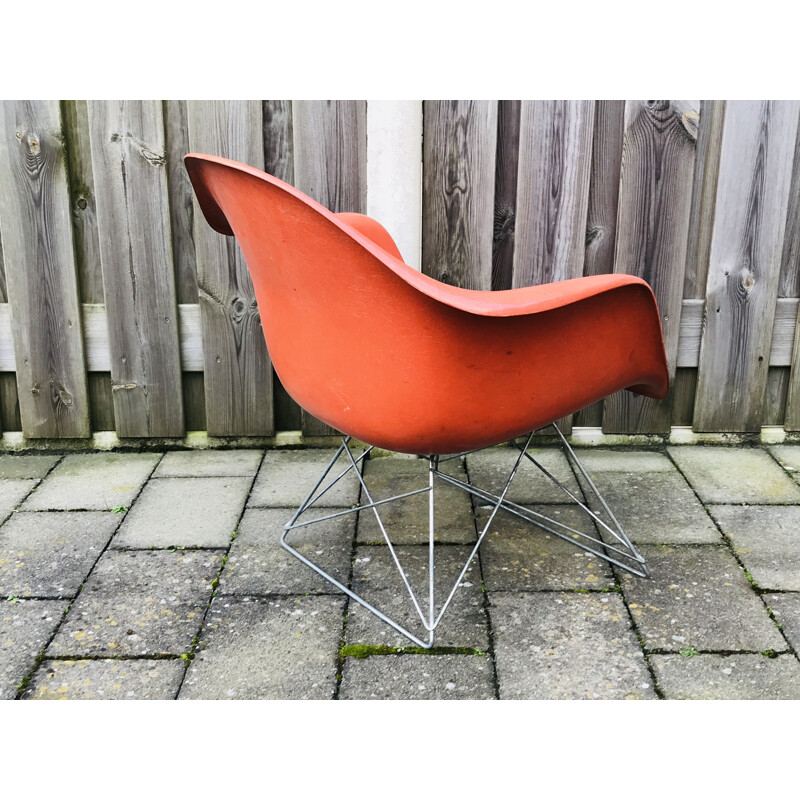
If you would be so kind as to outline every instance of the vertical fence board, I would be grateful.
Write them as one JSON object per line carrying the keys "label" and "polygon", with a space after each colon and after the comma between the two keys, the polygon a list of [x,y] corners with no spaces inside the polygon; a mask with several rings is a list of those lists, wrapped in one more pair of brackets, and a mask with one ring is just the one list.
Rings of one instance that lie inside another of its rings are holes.
{"label": "vertical fence board", "polygon": [[[584,276],[612,273],[613,268],[624,124],[625,101],[616,100],[598,100],[595,105],[595,119],[594,123],[585,244]],[[600,401],[578,412],[573,420],[576,426],[601,427],[604,402]]]}
{"label": "vertical fence board", "polygon": [[517,204],[517,194],[521,101],[498,101],[498,124],[495,175],[494,224],[491,289],[502,290],[512,288],[513,278],[514,235]]}
{"label": "vertical fence board", "polygon": [[109,347],[115,420],[119,437],[183,436],[184,430],[178,322],[170,232],[164,130],[161,103],[156,101],[90,101],[88,109],[104,291],[109,323]]}
{"label": "vertical fence board", "polygon": [[[639,275],[651,285],[658,303],[671,379],[675,376],[694,171],[699,103],[695,101],[629,101],[626,105],[614,272]],[[624,392],[616,392],[604,402],[603,430],[608,433],[668,433],[671,427],[672,393],[662,402]]]}
{"label": "vertical fence board", "polygon": [[43,101],[3,102],[0,122],[0,212],[8,293],[13,309],[13,329],[22,431],[29,438],[64,438],[85,437],[90,434],[88,401],[65,153],[59,103]]}
{"label": "vertical fence board", "polygon": [[[294,186],[294,159],[292,103],[286,100],[264,100],[263,108],[264,169],[268,173]],[[276,430],[299,430],[301,426],[301,409],[288,394],[273,369],[273,395],[275,426]]]}
{"label": "vertical fence board", "polygon": [[88,119],[88,106],[86,101],[65,101],[62,105],[62,112],[67,151],[73,231],[81,302],[97,304],[104,302],[104,294],[97,219],[97,203],[95,194]]}
{"label": "vertical fence board", "polygon": [[[594,114],[594,103],[590,101],[522,101],[520,120],[519,154],[512,285],[519,287],[579,277],[583,274]],[[558,421],[563,433],[571,431],[571,416]]]}
{"label": "vertical fence board", "polygon": [[516,223],[513,265],[513,286],[519,287],[579,277],[583,274],[594,112],[594,103],[590,101],[523,101],[521,111]]}
{"label": "vertical fence board", "polygon": [[2,426],[0,430],[11,431],[21,431],[21,420],[19,406],[19,400],[15,373],[0,373],[0,420],[2,420]]}
{"label": "vertical fence board", "polygon": [[171,236],[177,303],[198,303],[199,296],[197,278],[197,269],[193,230],[194,215],[193,192],[183,160],[184,156],[189,152],[188,114],[186,101],[171,100],[163,102],[163,108],[168,184]]}
{"label": "vertical fence board", "polygon": [[730,101],[726,110],[706,297],[706,327],[701,344],[694,426],[697,431],[757,431],[762,423],[768,367],[790,183],[800,103],[772,101]]}
{"label": "vertical fence board", "polygon": [[0,236],[0,303],[4,303],[8,301],[6,281],[6,274],[4,261],[1,234]]}
{"label": "vertical fence board", "polygon": [[497,127],[497,103],[486,101],[426,101],[423,105],[423,239],[422,271],[443,282],[465,288],[487,290],[491,288],[492,270],[494,185]]}
{"label": "vertical fence board", "polygon": [[[205,368],[204,372],[207,430],[213,436],[260,436],[273,434],[272,368],[267,352],[252,283],[244,260],[234,239],[214,233],[197,208],[194,214],[194,231],[199,285]],[[192,151],[227,157],[258,168],[263,168],[262,106],[260,101],[188,101],[189,144]]]}
{"label": "vertical fence board", "polygon": [[[366,213],[367,196],[366,101],[295,101],[292,105],[295,186],[334,212],[349,212]],[[304,411],[302,415],[302,430],[307,435],[331,435],[334,430]]]}

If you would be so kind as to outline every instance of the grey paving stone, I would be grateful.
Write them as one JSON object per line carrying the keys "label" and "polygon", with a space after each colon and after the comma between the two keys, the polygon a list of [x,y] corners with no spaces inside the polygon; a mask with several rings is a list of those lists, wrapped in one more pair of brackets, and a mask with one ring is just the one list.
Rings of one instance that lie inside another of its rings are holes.
{"label": "grey paving stone", "polygon": [[709,509],[726,535],[731,539],[735,551],[759,587],[767,589],[800,591],[800,507],[792,506],[713,506]]}
{"label": "grey paving stone", "polygon": [[210,450],[176,451],[166,453],[154,473],[152,477],[229,477],[234,476],[253,477],[258,469],[263,454],[262,450],[227,450],[214,449]]}
{"label": "grey paving stone", "polygon": [[112,453],[69,454],[61,461],[23,505],[23,510],[109,510],[118,506],[129,506],[160,459],[161,454],[135,453]]}
{"label": "grey paving stone", "polygon": [[184,661],[180,659],[167,660],[119,659],[85,660],[44,660],[34,675],[22,699],[40,700],[170,700],[176,697],[185,669]]}
{"label": "grey paving stone", "polygon": [[335,690],[338,653],[343,621],[344,598],[318,597],[273,598],[217,597],[212,603],[196,655],[188,670],[179,699],[331,699]]}
{"label": "grey paving stone", "polygon": [[339,699],[417,700],[422,699],[440,700],[455,699],[494,699],[493,672],[490,657],[477,655],[425,655],[404,654],[359,658],[346,658],[343,670]]}
{"label": "grey paving stone", "polygon": [[679,655],[653,655],[651,659],[659,686],[666,699],[739,700],[800,700],[800,663],[792,655],[782,655],[775,658],[767,658],[759,654],[714,655],[702,654],[687,658]]}
{"label": "grey paving stone", "polygon": [[0,523],[9,517],[15,509],[23,503],[30,495],[31,490],[40,482],[35,479],[4,479],[0,481]]}
{"label": "grey paving stone", "polygon": [[642,451],[625,448],[618,450],[611,450],[588,447],[575,449],[576,454],[594,480],[596,473],[613,472],[633,473],[674,472],[675,468],[669,458],[662,453],[654,451]]}
{"label": "grey paving stone", "polygon": [[208,551],[107,551],[71,608],[47,653],[54,656],[101,656],[181,654],[190,651],[193,637],[198,633],[212,591],[211,582],[218,573],[223,553]]}
{"label": "grey paving stone", "polygon": [[[277,593],[341,593],[335,587],[289,553],[280,544],[280,536],[292,512],[288,509],[251,509],[246,511],[229,554],[229,558],[220,578],[219,592],[223,594],[258,595]],[[346,586],[348,581],[356,515],[351,514],[295,530],[287,539],[289,544]],[[308,512],[323,516],[341,509],[315,508]]]}
{"label": "grey paving stone", "polygon": [[148,482],[126,517],[113,543],[113,547],[227,547],[238,522],[246,501],[251,482],[251,478],[233,477],[210,478],[174,478],[154,479]]}
{"label": "grey paving stone", "polygon": [[[488,591],[503,590],[517,591],[583,589],[599,589],[614,586],[615,580],[607,563],[554,535],[540,529],[505,511],[498,511],[481,545],[481,557],[485,586]],[[532,510],[554,518],[573,528],[597,535],[594,524],[580,509],[562,505],[530,506]],[[489,512],[483,511],[478,514],[479,530],[483,529]]]}
{"label": "grey paving stone", "polygon": [[[352,589],[380,611],[426,642],[428,637],[387,547],[366,546],[357,548],[353,571]],[[474,560],[435,631],[435,646],[487,649],[489,645],[488,628],[480,584],[480,571]],[[348,611],[346,643],[400,647],[414,647],[414,643],[356,602],[351,600]],[[435,607],[437,616],[471,550],[469,546],[449,545],[435,549]],[[428,547],[405,546],[394,548],[424,613],[428,615]]]}
{"label": "grey paving stone", "polygon": [[[683,477],[673,467],[672,471],[599,472],[591,476],[598,489],[625,532],[633,543],[693,544],[722,542],[722,537],[707,512]],[[586,489],[590,507],[607,521],[596,498]]]}
{"label": "grey paving stone", "polygon": [[[496,447],[469,454],[466,458],[470,482],[477,487],[499,495],[516,461],[518,451],[509,447]],[[568,495],[551,481],[534,464],[524,457],[506,496],[509,501],[521,504],[544,504],[572,502]],[[580,490],[567,460],[559,448],[532,448],[527,452],[577,496],[581,497]],[[476,499],[476,507],[481,502]]]}
{"label": "grey paving stone", "polygon": [[120,522],[120,516],[111,512],[21,512],[13,515],[0,529],[0,596],[70,597],[74,596],[104,549]]}
{"label": "grey paving stone", "polygon": [[764,595],[764,599],[772,611],[776,619],[782,626],[783,634],[796,652],[800,654],[800,594],[787,593],[783,594]]}
{"label": "grey paving stone", "polygon": [[[312,489],[336,451],[327,449],[310,449],[306,450],[283,450],[267,451],[255,482],[248,505],[256,507],[278,507],[297,508]],[[351,470],[324,495],[320,502],[327,507],[351,507],[358,502],[360,487],[358,480]],[[343,472],[350,463],[346,454],[342,454],[328,476],[331,480]]]}
{"label": "grey paving stone", "polygon": [[[374,501],[384,499],[428,486],[428,463],[426,459],[382,458],[368,460],[364,470],[365,481]],[[470,495],[436,478],[434,488],[435,541],[454,543],[475,543],[476,536]],[[387,533],[393,544],[420,544],[429,542],[429,494],[424,493],[380,506],[378,510]],[[383,543],[384,539],[373,511],[367,510],[359,514],[358,543]],[[459,460],[442,462],[441,471],[461,480],[466,480],[466,474]]]}
{"label": "grey paving stone", "polygon": [[60,460],[61,456],[57,455],[20,455],[6,454],[0,456],[0,479],[37,479],[44,478],[51,468]]}
{"label": "grey paving stone", "polygon": [[494,634],[496,666],[501,699],[651,699],[656,697],[644,659],[630,625],[630,621],[619,595],[556,593],[490,593],[490,612]]}
{"label": "grey paving stone", "polygon": [[791,475],[795,481],[800,482],[800,445],[776,445],[767,448],[777,460]]}
{"label": "grey paving stone", "polygon": [[800,488],[770,456],[766,451],[753,448],[711,447],[675,447],[666,448],[703,501],[707,503],[761,503],[800,503]]}
{"label": "grey paving stone", "polygon": [[13,699],[20,683],[33,667],[38,655],[44,648],[51,635],[60,622],[67,603],[50,600],[30,600],[11,602],[4,599],[0,603],[0,699]]}
{"label": "grey paving stone", "polygon": [[763,651],[769,649],[781,650],[785,645],[763,604],[751,589],[743,571],[725,547],[712,545],[680,546],[675,547],[642,545],[641,550],[651,571],[651,579],[641,579],[625,574],[621,579],[624,594],[639,632],[647,648],[674,651],[691,648],[702,651],[725,650]]}

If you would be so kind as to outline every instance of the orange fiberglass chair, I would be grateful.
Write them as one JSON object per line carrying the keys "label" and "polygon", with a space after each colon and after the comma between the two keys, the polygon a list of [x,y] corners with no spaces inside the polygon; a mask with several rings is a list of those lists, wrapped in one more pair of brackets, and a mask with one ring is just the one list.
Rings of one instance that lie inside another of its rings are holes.
{"label": "orange fiberglass chair", "polygon": [[[604,520],[547,471],[528,451],[533,432],[621,389],[656,398],[664,398],[670,385],[658,310],[651,288],[639,278],[618,273],[503,291],[472,291],[445,285],[407,266],[389,234],[378,222],[360,214],[335,214],[291,186],[259,170],[223,158],[191,153],[184,161],[206,221],[219,233],[236,237],[250,271],[269,354],[284,388],[304,409],[345,435],[340,448],[282,533],[281,545],[326,579],[421,647],[432,647],[435,631],[500,507],[638,576],[647,576],[646,567],[557,426],[553,426],[567,457],[609,517]],[[288,544],[287,536],[299,527],[371,508],[423,628],[419,636],[390,618]],[[436,611],[434,600],[434,480],[458,487],[491,506],[491,513],[449,595]],[[428,607],[424,612],[379,515],[380,505],[425,492],[429,496]],[[523,458],[528,459],[564,490],[599,527],[588,534],[504,499]],[[373,446],[428,457],[428,486],[391,498],[373,499],[358,466]],[[439,470],[441,462],[510,439],[520,452],[499,496]],[[301,516],[350,470],[361,484],[362,502],[355,508],[301,521]],[[339,458],[344,458],[345,470],[324,484]],[[369,446],[362,452],[351,450],[351,437]]]}

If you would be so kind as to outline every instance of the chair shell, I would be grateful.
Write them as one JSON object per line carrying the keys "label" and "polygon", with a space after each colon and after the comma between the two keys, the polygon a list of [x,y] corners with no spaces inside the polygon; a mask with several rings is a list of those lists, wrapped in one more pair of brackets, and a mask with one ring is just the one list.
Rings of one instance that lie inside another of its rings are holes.
{"label": "chair shell", "polygon": [[504,291],[473,291],[445,285],[406,266],[389,234],[378,222],[359,214],[335,214],[291,186],[263,172],[228,159],[192,153],[184,160],[205,218],[217,232],[236,237],[250,271],[269,354],[284,388],[304,409],[332,427],[365,442],[390,450],[418,454],[456,453],[495,444],[546,425],[622,389],[655,398],[664,398],[670,386],[658,309],[651,288],[641,279],[626,275],[602,275]]}

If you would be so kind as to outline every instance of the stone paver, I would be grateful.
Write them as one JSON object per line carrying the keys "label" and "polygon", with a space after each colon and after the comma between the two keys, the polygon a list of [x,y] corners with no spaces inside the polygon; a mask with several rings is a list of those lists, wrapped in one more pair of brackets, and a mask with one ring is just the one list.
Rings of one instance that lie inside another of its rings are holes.
{"label": "stone paver", "polygon": [[57,455],[17,455],[7,454],[0,456],[0,479],[35,479],[44,478],[53,466],[60,460],[61,456]]}
{"label": "stone paver", "polygon": [[173,478],[153,479],[146,485],[125,519],[113,543],[113,547],[227,547],[243,510],[252,479],[241,477],[214,477],[210,478]]}
{"label": "stone paver", "polygon": [[0,481],[0,523],[7,519],[18,506],[27,498],[31,496],[31,491],[40,481],[33,479],[4,479]]}
{"label": "stone paver", "polygon": [[618,450],[611,450],[600,448],[587,447],[575,449],[576,454],[594,481],[599,473],[611,472],[634,473],[674,472],[675,468],[669,458],[662,453],[651,451],[644,451],[625,448]]}
{"label": "stone paver", "polygon": [[182,654],[190,650],[193,638],[199,631],[211,592],[211,583],[220,568],[222,552],[204,551],[113,551],[108,551],[98,563],[83,590],[71,608],[48,651],[52,656],[102,656]]}
{"label": "stone paver", "polygon": [[70,597],[74,596],[104,549],[120,522],[120,516],[111,512],[21,512],[13,515],[0,529],[0,596]]}
{"label": "stone paver", "polygon": [[180,699],[331,699],[335,690],[338,652],[342,629],[344,598],[318,597],[275,598],[217,597],[212,603],[196,655],[189,668],[180,695]]}
{"label": "stone paver", "polygon": [[[607,563],[561,539],[507,512],[498,511],[481,545],[481,558],[485,584],[487,591],[504,590],[518,591],[543,590],[598,589],[614,586],[615,580]],[[590,518],[577,508],[561,505],[531,506],[532,510],[558,520],[571,527],[588,532],[596,537],[597,533]],[[479,531],[483,529],[489,512],[483,511],[478,514]]]}
{"label": "stone paver", "polygon": [[[289,509],[250,508],[246,511],[231,549],[227,563],[221,575],[219,590],[222,594],[257,595],[281,593],[339,593],[338,589],[280,546],[280,536],[292,513]],[[286,542],[346,586],[349,575],[356,515],[350,514],[310,526],[297,529],[288,535]],[[308,514],[322,516],[342,509],[314,508]]]}
{"label": "stone paver", "polygon": [[800,653],[800,594],[792,593],[765,595],[764,599],[772,611],[776,619],[782,626],[783,634],[794,649],[796,653]]}
{"label": "stone paver", "polygon": [[[374,500],[380,500],[428,486],[428,463],[426,459],[381,458],[368,460],[364,470],[365,482]],[[476,537],[470,495],[436,478],[434,486],[435,541],[454,543],[475,543]],[[392,544],[416,544],[427,543],[429,538],[429,494],[424,493],[377,507]],[[359,513],[358,543],[384,543],[384,538],[372,509]],[[459,459],[441,463],[442,472],[466,481],[466,475]]]}
{"label": "stone paver", "polygon": [[758,586],[765,589],[800,591],[800,506],[712,506],[711,511],[725,534],[731,539],[735,551]]}
{"label": "stone paver", "polygon": [[651,660],[659,687],[667,699],[744,700],[800,699],[800,663],[792,655],[782,655],[775,658],[767,658],[759,654],[714,655],[703,654],[687,658],[680,655],[653,655]]}
{"label": "stone paver", "polygon": [[783,650],[785,644],[761,601],[752,590],[743,572],[726,547],[712,545],[680,546],[673,547],[642,545],[641,550],[651,571],[651,578],[646,580],[624,574],[620,580],[634,621],[647,649],[674,651],[691,648],[701,651],[716,650],[742,650],[760,652],[768,649]]}
{"label": "stone paver", "polygon": [[666,448],[685,476],[704,502],[725,504],[740,503],[766,504],[779,503],[800,503],[800,488],[764,450],[751,448],[674,446]]}
{"label": "stone paver", "polygon": [[[601,472],[590,473],[599,491],[631,541],[635,543],[692,544],[722,542],[722,537],[707,512],[683,477],[673,467],[671,471]],[[608,522],[600,504],[588,489],[586,495],[593,510]]]}
{"label": "stone paver", "polygon": [[20,683],[34,666],[37,656],[44,648],[53,632],[59,623],[67,603],[50,600],[31,600],[10,602],[2,598],[0,602],[0,699],[13,699]]}
{"label": "stone paver", "polygon": [[494,634],[497,673],[501,699],[646,699],[655,697],[652,681],[620,596],[613,594],[537,593],[496,593],[490,595],[490,612]]}
{"label": "stone paver", "polygon": [[134,453],[92,453],[67,455],[30,496],[23,505],[22,510],[109,510],[119,506],[129,506],[134,499],[160,459],[162,454]]}
{"label": "stone paver", "polygon": [[258,469],[263,454],[262,450],[214,450],[174,451],[166,454],[155,471],[153,477],[230,477],[234,476],[253,477]]}
{"label": "stone paver", "polygon": [[[365,546],[357,548],[353,571],[353,591],[422,640],[427,642],[427,635],[387,547]],[[480,573],[477,563],[473,561],[435,632],[435,646],[488,649],[488,629],[480,583]],[[399,647],[415,646],[410,640],[376,617],[355,601],[350,601],[345,643]],[[471,550],[468,546],[453,545],[440,548],[435,555],[435,608],[437,614],[452,588]],[[428,615],[428,547],[404,546],[394,548],[424,614]]]}
{"label": "stone paver", "polygon": [[403,655],[371,656],[367,658],[346,658],[341,685],[339,699],[360,699],[405,700],[428,699],[442,700],[451,699],[493,699],[495,695],[491,660],[489,656],[444,654],[440,655]]}
{"label": "stone paver", "polygon": [[43,700],[91,699],[100,700],[169,700],[175,698],[185,671],[185,665],[182,659],[162,660],[127,660],[115,659],[85,660],[45,660],[34,675],[22,699]]}
{"label": "stone paver", "polygon": [[778,445],[767,448],[769,451],[787,471],[796,482],[800,482],[800,445]]}
{"label": "stone paver", "polygon": [[[471,484],[499,496],[520,452],[509,447],[498,447],[467,455],[467,467]],[[544,504],[572,502],[569,496],[557,486],[526,458],[523,459],[506,496],[509,501],[521,504]],[[578,497],[582,496],[571,468],[562,451],[556,448],[540,449],[531,447],[528,452],[553,475]],[[476,508],[482,502],[476,499]]]}
{"label": "stone paver", "polygon": [[[255,482],[248,505],[256,507],[277,507],[298,508],[314,486],[336,450],[318,450],[292,450],[267,451]],[[360,483],[351,470],[324,494],[319,504],[328,507],[352,507],[359,501]],[[342,454],[327,477],[331,480],[343,472],[350,463],[346,454]],[[354,457],[358,459],[358,453],[354,452]]]}

